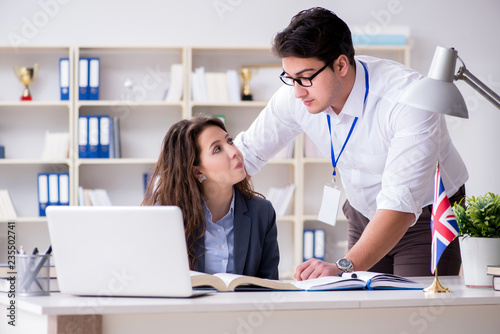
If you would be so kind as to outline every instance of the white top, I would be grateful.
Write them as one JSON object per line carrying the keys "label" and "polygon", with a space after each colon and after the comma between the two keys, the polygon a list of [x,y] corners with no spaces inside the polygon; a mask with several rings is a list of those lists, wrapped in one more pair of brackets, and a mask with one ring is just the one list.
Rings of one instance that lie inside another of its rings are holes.
{"label": "white top", "polygon": [[[330,140],[326,114],[331,115],[332,135],[335,158],[341,150],[355,117],[359,118],[351,136],[337,164],[345,191],[351,205],[370,220],[379,208],[414,213],[418,219],[423,207],[432,203],[436,165],[439,160],[444,185],[448,195],[454,194],[468,179],[468,174],[464,163],[451,141],[443,115],[398,104],[398,98],[403,91],[422,76],[417,72],[396,62],[360,55],[356,60],[356,79],[352,90],[340,114],[336,115],[331,108],[315,115],[309,113],[301,100],[294,98],[294,87],[284,86],[279,89],[247,131],[240,133],[234,142],[244,155],[247,170],[251,175],[257,173],[273,155],[300,133],[305,132],[313,141],[325,157],[330,158]],[[364,63],[369,73],[369,90],[365,105],[363,101],[366,89],[364,69],[360,61]]]}

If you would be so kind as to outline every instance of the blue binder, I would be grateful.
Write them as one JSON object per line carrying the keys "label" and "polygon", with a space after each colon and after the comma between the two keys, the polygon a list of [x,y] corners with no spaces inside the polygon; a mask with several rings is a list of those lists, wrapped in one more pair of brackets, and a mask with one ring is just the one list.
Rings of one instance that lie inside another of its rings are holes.
{"label": "blue binder", "polygon": [[69,205],[69,173],[60,173],[58,174],[59,184],[59,205]]}
{"label": "blue binder", "polygon": [[80,58],[79,61],[78,81],[79,83],[79,100],[88,100],[89,96],[88,90],[89,72],[89,59],[87,58]]}
{"label": "blue binder", "polygon": [[60,204],[59,199],[59,177],[58,173],[49,173],[48,176],[48,189],[49,194],[48,199],[49,199],[48,204],[47,206],[54,205],[58,205]]}
{"label": "blue binder", "polygon": [[79,116],[78,131],[78,139],[79,153],[79,157],[80,159],[89,158],[90,154],[90,150],[88,140],[88,116]]}
{"label": "blue binder", "polygon": [[315,229],[314,234],[314,258],[322,260],[326,259],[325,258],[325,253],[326,237],[325,230],[323,229]]}
{"label": "blue binder", "polygon": [[69,58],[60,58],[59,67],[59,73],[60,95],[60,99],[63,100],[69,100],[70,80],[70,71]]}
{"label": "blue binder", "polygon": [[325,244],[326,240],[325,235],[325,229],[304,229],[303,234],[303,261],[306,261],[312,258],[321,259],[319,260],[324,260],[325,254]]}
{"label": "blue binder", "polygon": [[310,229],[304,229],[303,232],[303,261],[306,261],[314,257],[314,231]]}
{"label": "blue binder", "polygon": [[88,134],[89,154],[89,158],[98,158],[99,156],[99,116],[89,116],[88,119]]}
{"label": "blue binder", "polygon": [[43,217],[46,216],[45,211],[48,204],[49,199],[48,180],[48,174],[46,173],[39,173],[37,178],[38,178],[37,182],[38,186],[38,192],[39,212],[39,216]]}
{"label": "blue binder", "polygon": [[89,76],[88,83],[89,87],[88,94],[88,99],[91,100],[99,100],[100,73],[100,59],[98,58],[89,58],[89,73],[88,71]]}
{"label": "blue binder", "polygon": [[111,133],[110,129],[111,125],[111,118],[106,115],[99,117],[99,147],[98,158],[110,158],[110,145]]}
{"label": "blue binder", "polygon": [[115,115],[112,119],[112,125],[113,129],[112,134],[113,132],[113,149],[114,155],[111,157],[116,158],[121,158],[121,153],[120,134],[119,117]]}

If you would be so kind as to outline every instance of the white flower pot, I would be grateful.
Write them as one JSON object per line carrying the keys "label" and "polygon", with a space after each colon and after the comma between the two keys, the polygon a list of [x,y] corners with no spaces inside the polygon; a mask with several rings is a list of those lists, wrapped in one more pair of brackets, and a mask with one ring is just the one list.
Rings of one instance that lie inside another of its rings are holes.
{"label": "white flower pot", "polygon": [[465,285],[469,287],[479,287],[481,288],[492,287],[492,275],[486,275],[487,265],[500,265],[500,238],[491,238],[459,237],[460,246],[463,270]]}

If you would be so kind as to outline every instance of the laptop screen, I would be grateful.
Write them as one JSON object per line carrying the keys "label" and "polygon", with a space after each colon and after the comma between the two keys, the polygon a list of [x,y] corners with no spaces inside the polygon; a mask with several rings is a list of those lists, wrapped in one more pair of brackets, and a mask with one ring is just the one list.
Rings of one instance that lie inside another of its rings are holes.
{"label": "laptop screen", "polygon": [[52,253],[61,292],[79,295],[118,296],[185,297],[192,294],[187,251],[181,210],[174,206],[110,206],[104,207],[64,206],[49,206],[47,210],[49,233],[53,249]]}

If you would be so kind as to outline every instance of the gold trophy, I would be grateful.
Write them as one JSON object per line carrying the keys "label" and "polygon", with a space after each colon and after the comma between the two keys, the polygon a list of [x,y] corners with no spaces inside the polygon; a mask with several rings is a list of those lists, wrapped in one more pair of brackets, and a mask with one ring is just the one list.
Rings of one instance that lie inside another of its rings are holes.
{"label": "gold trophy", "polygon": [[245,101],[252,101],[253,99],[250,89],[250,84],[249,86],[250,81],[253,71],[246,67],[242,67],[240,71],[243,81],[242,92],[241,99]]}
{"label": "gold trophy", "polygon": [[25,86],[25,88],[21,97],[21,101],[31,101],[32,99],[29,88],[29,84],[34,80],[38,71],[38,65],[39,64],[35,63],[33,68],[23,67],[18,67],[16,64],[14,67],[15,74],[17,75],[19,79]]}

